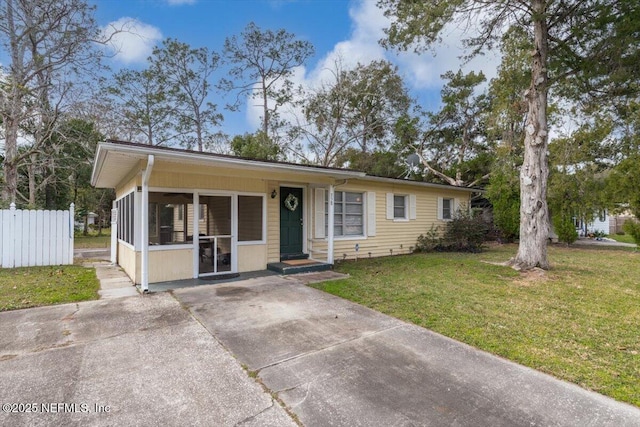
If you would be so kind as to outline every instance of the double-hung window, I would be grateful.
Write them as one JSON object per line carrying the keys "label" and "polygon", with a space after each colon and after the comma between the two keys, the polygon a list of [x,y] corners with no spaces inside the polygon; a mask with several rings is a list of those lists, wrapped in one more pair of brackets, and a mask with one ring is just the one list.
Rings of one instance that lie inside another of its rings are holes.
{"label": "double-hung window", "polygon": [[[359,236],[364,236],[364,206],[363,201],[364,197],[363,193],[355,192],[334,192],[334,237]],[[328,191],[325,195],[325,235],[327,235],[328,227]]]}
{"label": "double-hung window", "polygon": [[407,211],[408,211],[407,207],[408,197],[405,195],[395,195],[394,193],[393,200],[393,213],[394,219],[404,220],[408,218]]}
{"label": "double-hung window", "polygon": [[451,198],[438,198],[438,220],[452,220],[456,209],[455,199]]}

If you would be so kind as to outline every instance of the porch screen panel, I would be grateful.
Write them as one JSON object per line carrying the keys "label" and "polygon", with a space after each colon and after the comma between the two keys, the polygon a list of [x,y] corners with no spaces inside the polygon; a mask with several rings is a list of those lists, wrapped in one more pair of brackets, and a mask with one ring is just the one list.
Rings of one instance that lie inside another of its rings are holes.
{"label": "porch screen panel", "polygon": [[186,244],[193,240],[190,232],[190,219],[186,212],[193,210],[192,195],[187,193],[169,193],[149,192],[149,245],[165,245]]}
{"label": "porch screen panel", "polygon": [[264,240],[263,235],[263,196],[238,196],[238,241],[242,242],[255,241],[260,241]]}
{"label": "porch screen panel", "polygon": [[116,201],[116,208],[118,211],[118,225],[117,238],[129,244],[134,245],[134,194],[133,192]]}

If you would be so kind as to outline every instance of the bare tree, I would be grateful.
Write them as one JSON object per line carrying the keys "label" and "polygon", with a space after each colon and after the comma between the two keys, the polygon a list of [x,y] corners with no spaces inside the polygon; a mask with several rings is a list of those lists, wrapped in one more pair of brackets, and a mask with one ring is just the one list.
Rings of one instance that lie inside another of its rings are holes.
{"label": "bare tree", "polygon": [[218,67],[219,61],[219,55],[205,47],[195,49],[186,44],[173,39],[168,39],[163,42],[163,46],[155,48],[150,59],[152,69],[162,77],[167,86],[168,96],[174,102],[177,126],[181,132],[184,145],[190,149],[194,144],[199,151],[203,151],[205,145],[211,145],[214,137],[211,127],[220,125],[223,119],[222,115],[218,113],[216,105],[207,101],[211,85],[210,80],[213,73]]}
{"label": "bare tree", "polygon": [[[21,164],[33,162],[52,140],[62,108],[72,89],[74,79],[83,70],[96,67],[100,54],[95,48],[93,42],[98,40],[100,33],[93,17],[93,9],[84,0],[1,0],[0,5],[0,42],[8,54],[10,62],[5,70],[0,91],[0,112],[4,129],[5,147],[4,174],[5,184],[2,191],[2,200],[6,203],[15,202],[18,190],[18,170]],[[28,136],[27,143],[19,150],[20,136]],[[23,198],[33,203],[35,194]]]}
{"label": "bare tree", "polygon": [[262,122],[262,132],[270,138],[274,139],[273,124],[278,108],[292,100],[293,85],[289,79],[292,75],[295,68],[302,65],[314,53],[314,49],[310,42],[295,39],[296,36],[281,29],[275,32],[270,30],[263,31],[252,21],[239,36],[233,36],[225,40],[223,53],[226,60],[233,65],[229,74],[234,80],[222,79],[219,86],[226,91],[237,91],[236,102],[228,106],[233,109],[237,108],[245,95],[258,100],[263,111]]}

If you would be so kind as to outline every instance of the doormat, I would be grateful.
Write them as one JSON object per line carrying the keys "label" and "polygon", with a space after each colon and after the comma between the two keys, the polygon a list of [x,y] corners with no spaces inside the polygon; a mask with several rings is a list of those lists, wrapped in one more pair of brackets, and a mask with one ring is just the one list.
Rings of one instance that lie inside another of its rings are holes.
{"label": "doormat", "polygon": [[300,260],[286,260],[281,262],[283,263],[292,266],[296,266],[313,264],[317,264],[317,262],[312,260],[304,259]]}

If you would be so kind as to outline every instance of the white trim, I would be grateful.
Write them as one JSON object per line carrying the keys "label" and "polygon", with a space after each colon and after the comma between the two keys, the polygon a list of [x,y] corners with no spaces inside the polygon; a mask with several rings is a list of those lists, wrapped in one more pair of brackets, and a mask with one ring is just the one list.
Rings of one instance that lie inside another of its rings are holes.
{"label": "white trim", "polygon": [[315,188],[314,191],[314,235],[313,233],[315,239],[326,239],[325,230],[325,188]]}
{"label": "white trim", "polygon": [[148,292],[149,282],[149,251],[148,226],[149,214],[148,210],[149,204],[149,188],[148,186],[150,177],[154,164],[154,156],[150,154],[147,161],[147,165],[143,173],[142,180],[141,209],[140,218],[140,243],[142,247],[141,262],[141,288],[143,292]]}
{"label": "white trim", "polygon": [[394,194],[392,193],[388,193],[387,191],[386,196],[386,219],[389,220],[393,220],[395,219],[394,210]]}
{"label": "white trim", "polygon": [[152,252],[160,251],[175,250],[193,250],[193,246],[192,242],[186,242],[183,244],[159,245],[149,245],[149,251]]}
{"label": "white trim", "polygon": [[98,185],[98,179],[102,174],[109,152],[127,154],[134,158],[139,157],[141,161],[148,155],[155,155],[158,159],[173,162],[199,164],[210,166],[217,166],[260,171],[291,171],[303,173],[344,179],[350,177],[364,177],[366,173],[353,171],[300,165],[252,160],[230,157],[224,157],[208,154],[193,153],[180,150],[170,150],[153,147],[149,147],[120,144],[109,142],[100,142],[97,148],[91,179],[92,185]]}
{"label": "white trim", "polygon": [[328,192],[328,207],[327,242],[327,264],[334,264],[334,221],[335,207],[334,205],[335,189],[334,185],[329,185]]}
{"label": "white trim", "polygon": [[416,220],[417,218],[417,196],[414,194],[409,194],[409,201],[408,211],[409,211],[408,215],[408,219],[411,220]]}
{"label": "white trim", "polygon": [[376,195],[375,191],[369,191],[365,193],[366,201],[366,216],[365,214],[366,227],[363,227],[363,234],[366,229],[366,235],[367,237],[371,236],[372,237],[376,236],[377,232],[376,215]]}
{"label": "white trim", "polygon": [[193,212],[192,230],[192,234],[193,266],[193,278],[198,278],[199,276],[200,251],[199,242],[199,208],[195,208],[200,205],[199,200],[199,194],[197,191],[193,193],[193,197],[192,202],[194,207]]}
{"label": "white trim", "polygon": [[[194,257],[194,271],[197,271],[197,277],[205,277],[236,273],[237,273],[238,267],[238,252],[237,248],[238,244],[237,237],[237,225],[238,221],[237,214],[237,192],[233,192],[213,190],[208,190],[201,193],[198,191],[198,203],[201,197],[227,197],[231,199],[231,234],[218,236],[216,237],[230,239],[230,250],[231,262],[229,271],[223,271],[200,273],[199,255],[200,251],[199,244],[199,232],[195,233],[193,239],[195,247],[196,241],[198,246],[194,253],[197,253],[198,257]],[[194,206],[194,213],[193,218],[196,220],[199,209]]]}
{"label": "white trim", "polygon": [[121,239],[118,239],[118,243],[121,244],[126,247],[134,251],[135,251],[135,246],[130,244],[127,242]]}
{"label": "white trim", "polygon": [[342,241],[361,240],[367,240],[367,236],[360,235],[356,235],[350,236],[352,235],[348,236],[335,236],[334,239],[336,241]]}
{"label": "white trim", "polygon": [[[259,240],[238,241],[238,245],[242,246],[251,244],[258,245],[267,243],[267,195],[264,193],[237,193],[236,197],[244,196],[253,197],[262,197],[262,238]],[[239,217],[237,222],[238,222],[237,226],[239,227]],[[235,234],[239,236],[238,232]],[[239,211],[239,205],[238,207],[238,213]]]}

